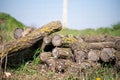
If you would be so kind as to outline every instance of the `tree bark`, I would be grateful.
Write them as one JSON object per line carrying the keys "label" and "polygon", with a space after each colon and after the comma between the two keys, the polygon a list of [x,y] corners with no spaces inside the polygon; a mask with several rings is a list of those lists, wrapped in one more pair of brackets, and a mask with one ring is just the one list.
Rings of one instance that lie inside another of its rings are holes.
{"label": "tree bark", "polygon": [[112,62],[115,58],[115,54],[114,49],[110,48],[103,48],[100,54],[100,57],[102,61],[107,62]]}
{"label": "tree bark", "polygon": [[116,40],[115,44],[115,48],[120,51],[120,39],[118,40]]}
{"label": "tree bark", "polygon": [[115,46],[114,42],[96,42],[92,43],[82,42],[83,43],[75,42],[77,43],[73,43],[71,47],[73,51],[74,50],[86,50],[93,49],[100,50],[104,48],[115,48]]}
{"label": "tree bark", "polygon": [[12,54],[14,52],[16,52],[24,49],[27,48],[31,47],[33,45],[38,41],[42,39],[43,39],[43,37],[48,35],[54,32],[58,31],[62,29],[62,25],[61,22],[57,21],[53,21],[55,22],[48,23],[48,24],[43,26],[40,28],[35,30],[29,34],[25,37],[18,39],[20,40],[15,40],[11,42],[7,42],[9,43],[5,44],[5,47],[2,53],[0,53],[0,58],[1,58],[7,55],[8,53],[9,55]]}
{"label": "tree bark", "polygon": [[52,44],[55,46],[70,47],[72,44],[73,43],[74,43],[78,41],[78,39],[76,37],[72,36],[64,36],[58,35],[54,35],[52,38]]}
{"label": "tree bark", "polygon": [[43,39],[43,40],[42,44],[41,49],[44,50],[46,46],[51,44],[51,37],[47,36],[46,35]]}
{"label": "tree bark", "polygon": [[44,53],[40,53],[39,58],[40,56],[40,60],[44,62],[48,60],[51,56],[52,58],[52,53],[50,52],[42,52]]}
{"label": "tree bark", "polygon": [[109,36],[105,36],[101,35],[102,36],[86,36],[80,37],[86,42],[90,42],[88,43],[97,42],[114,42],[116,40],[120,39],[120,37]]}
{"label": "tree bark", "polygon": [[72,59],[73,55],[71,49],[69,48],[54,48],[52,51],[52,53],[55,59],[56,58],[59,59],[57,58],[64,59]]}
{"label": "tree bark", "polygon": [[57,46],[61,46],[62,44],[62,36],[61,35],[57,35],[57,34],[53,36],[52,39],[52,44],[57,47]]}
{"label": "tree bark", "polygon": [[88,60],[95,62],[97,62],[100,58],[100,51],[98,50],[90,50],[88,53]]}
{"label": "tree bark", "polygon": [[79,63],[80,63],[86,60],[88,55],[87,54],[87,53],[81,50],[74,50],[74,57],[76,62]]}
{"label": "tree bark", "polygon": [[14,38],[16,39],[20,39],[22,36],[22,32],[25,30],[22,28],[16,28],[14,31]]}

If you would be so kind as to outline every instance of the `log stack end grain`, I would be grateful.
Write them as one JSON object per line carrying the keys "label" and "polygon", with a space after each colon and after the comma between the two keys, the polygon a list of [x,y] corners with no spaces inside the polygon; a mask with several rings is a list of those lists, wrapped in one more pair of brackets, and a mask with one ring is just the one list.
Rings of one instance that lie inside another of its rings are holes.
{"label": "log stack end grain", "polygon": [[115,58],[115,54],[113,50],[111,49],[113,48],[103,48],[100,55],[101,60],[105,62],[110,62],[114,60]]}
{"label": "log stack end grain", "polygon": [[118,50],[120,50],[120,40],[116,40],[115,44],[115,48]]}
{"label": "log stack end grain", "polygon": [[74,50],[74,57],[76,62],[79,63],[83,62],[84,61],[88,58],[87,55],[87,53],[83,51],[79,50]]}
{"label": "log stack end grain", "polygon": [[[55,66],[51,67],[53,66],[50,66],[50,70],[57,72],[61,72],[59,73],[66,71],[71,71],[69,72],[74,73],[76,72],[78,74],[82,71],[86,70],[87,69],[95,69],[95,70],[100,68],[102,63],[107,63],[112,64],[116,59],[116,54],[115,56],[116,51],[120,51],[115,47],[119,47],[119,41],[117,40],[118,42],[115,42],[116,37],[105,37],[105,36],[98,38],[88,40],[81,37],[69,36],[63,36],[56,34],[51,37],[52,40],[51,45],[55,46],[53,47],[55,48],[50,48],[53,50],[51,51],[53,59],[48,60],[47,64],[50,65],[49,63],[52,63],[50,64]],[[119,60],[117,60],[117,65],[116,65],[118,68],[119,64]],[[107,39],[108,38],[109,38],[111,39]],[[114,44],[116,43],[117,45]],[[108,42],[106,41],[108,40]]]}
{"label": "log stack end grain", "polygon": [[14,31],[14,38],[17,39],[21,38],[22,36],[22,32],[23,34],[24,30],[23,28],[16,28]]}
{"label": "log stack end grain", "polygon": [[95,62],[97,62],[100,58],[99,54],[100,56],[100,51],[96,50],[90,50],[88,53],[88,60]]}

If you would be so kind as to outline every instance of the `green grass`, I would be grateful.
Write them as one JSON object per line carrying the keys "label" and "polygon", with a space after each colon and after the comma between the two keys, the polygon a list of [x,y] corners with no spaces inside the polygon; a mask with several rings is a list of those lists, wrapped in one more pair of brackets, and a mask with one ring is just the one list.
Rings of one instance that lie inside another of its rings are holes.
{"label": "green grass", "polygon": [[8,42],[9,40],[13,40],[14,39],[13,34],[14,30],[17,28],[25,28],[26,26],[20,22],[10,15],[5,13],[0,12],[0,23],[1,21],[0,26],[0,35],[4,36],[3,37],[4,42]]}
{"label": "green grass", "polygon": [[66,28],[56,33],[59,34],[67,35],[71,34],[69,35],[80,36],[78,35],[82,36],[86,35],[84,36],[89,35],[109,35],[116,36],[120,36],[120,23],[118,23],[112,26],[113,27],[109,27],[101,28],[103,27],[96,29],[90,29],[92,28],[81,30],[75,30]]}

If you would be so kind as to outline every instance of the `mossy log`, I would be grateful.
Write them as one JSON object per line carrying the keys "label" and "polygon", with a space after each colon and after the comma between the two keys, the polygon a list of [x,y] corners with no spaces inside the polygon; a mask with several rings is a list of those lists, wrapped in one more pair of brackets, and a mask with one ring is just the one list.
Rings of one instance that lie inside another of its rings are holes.
{"label": "mossy log", "polygon": [[75,36],[71,36],[67,35],[69,36],[64,36],[56,34],[56,36],[55,34],[52,38],[52,42],[53,46],[59,46],[66,47],[70,47],[72,44],[73,43],[77,42],[78,40]]}
{"label": "mossy log", "polygon": [[62,25],[60,21],[56,21],[49,23],[46,25],[44,25],[40,28],[33,31],[25,37],[20,38],[19,40],[15,40],[11,42],[6,43],[5,46],[5,47],[2,53],[0,53],[0,58],[1,58],[7,55],[8,54],[9,55],[13,53],[15,54],[15,52],[22,50],[26,48],[28,48],[32,46],[38,41],[42,39],[43,39],[43,37],[48,35],[54,32],[58,31],[62,29]]}

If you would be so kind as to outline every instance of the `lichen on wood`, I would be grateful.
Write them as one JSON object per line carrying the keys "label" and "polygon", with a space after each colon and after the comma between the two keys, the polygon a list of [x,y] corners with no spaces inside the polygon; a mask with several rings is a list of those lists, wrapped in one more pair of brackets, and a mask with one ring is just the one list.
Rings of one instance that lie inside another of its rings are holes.
{"label": "lichen on wood", "polygon": [[11,42],[9,42],[5,44],[5,48],[1,54],[0,52],[0,58],[1,58],[7,55],[8,54],[12,54],[14,52],[25,49],[26,48],[28,48],[35,44],[36,42],[42,39],[43,39],[43,37],[48,35],[54,32],[58,31],[62,29],[62,25],[60,21],[55,21],[53,22],[46,24],[48,25],[43,25],[42,27],[37,29],[33,31],[25,37],[23,37],[17,40],[15,40]]}

